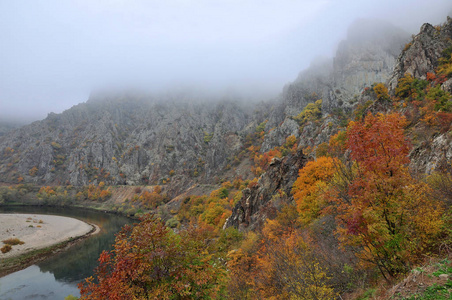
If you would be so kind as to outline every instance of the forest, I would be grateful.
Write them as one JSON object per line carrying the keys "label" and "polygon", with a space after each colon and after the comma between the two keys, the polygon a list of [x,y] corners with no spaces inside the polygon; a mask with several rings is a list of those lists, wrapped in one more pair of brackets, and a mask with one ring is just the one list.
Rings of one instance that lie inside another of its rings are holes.
{"label": "forest", "polygon": [[[289,136],[284,144],[264,153],[259,152],[259,139],[263,137],[265,124],[256,128],[245,153],[253,162],[254,180],[236,180],[223,182],[220,188],[207,195],[186,197],[173,217],[164,223],[155,213],[144,214],[138,224],[123,229],[116,239],[113,251],[102,253],[94,276],[79,285],[83,299],[368,299],[379,296],[383,297],[387,287],[395,284],[430,259],[442,259],[444,273],[451,275],[452,219],[452,165],[449,160],[428,174],[410,169],[410,153],[413,147],[443,133],[450,133],[452,121],[452,96],[441,88],[442,84],[452,76],[452,46],[444,51],[435,73],[428,73],[426,79],[418,79],[407,73],[399,80],[394,95],[389,94],[386,84],[377,83],[362,92],[373,100],[360,104],[343,118],[344,126],[326,142],[313,149],[303,149],[306,154],[313,150],[307,163],[301,168],[291,190],[293,201],[282,189],[273,195],[272,201],[280,204],[279,209],[256,230],[238,230],[233,227],[223,228],[226,219],[231,216],[233,208],[242,197],[242,191],[257,186],[258,178],[274,160],[297,153],[297,137]],[[321,124],[321,99],[307,106],[295,119],[301,127],[308,123]],[[452,280],[448,279],[433,298],[403,298],[408,299],[449,299]],[[161,198],[157,189],[152,197],[140,197],[137,202],[156,207]]]}

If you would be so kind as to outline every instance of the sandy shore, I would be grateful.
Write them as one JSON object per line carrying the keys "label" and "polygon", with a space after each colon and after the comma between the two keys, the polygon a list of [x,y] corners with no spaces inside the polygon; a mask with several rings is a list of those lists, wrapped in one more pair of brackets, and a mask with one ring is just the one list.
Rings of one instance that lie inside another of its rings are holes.
{"label": "sandy shore", "polygon": [[33,250],[44,248],[69,240],[69,239],[85,235],[93,230],[93,226],[79,220],[73,218],[49,215],[29,214],[0,214],[0,248],[4,246],[2,241],[11,238],[18,238],[25,244],[12,246],[12,250],[5,254],[0,252],[0,259],[18,256]]}

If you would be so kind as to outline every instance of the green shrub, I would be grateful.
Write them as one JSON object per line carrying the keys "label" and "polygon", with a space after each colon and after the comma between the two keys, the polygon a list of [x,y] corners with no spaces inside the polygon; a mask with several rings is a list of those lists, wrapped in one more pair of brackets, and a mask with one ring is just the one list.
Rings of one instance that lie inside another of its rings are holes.
{"label": "green shrub", "polygon": [[316,103],[311,103],[307,104],[307,105],[300,114],[293,118],[296,120],[300,126],[306,124],[307,122],[319,120],[322,116],[321,108],[322,106],[322,100],[318,100],[314,102]]}
{"label": "green shrub", "polygon": [[180,224],[180,223],[177,219],[173,218],[172,218],[168,220],[167,220],[165,224],[167,227],[174,228],[178,227]]}

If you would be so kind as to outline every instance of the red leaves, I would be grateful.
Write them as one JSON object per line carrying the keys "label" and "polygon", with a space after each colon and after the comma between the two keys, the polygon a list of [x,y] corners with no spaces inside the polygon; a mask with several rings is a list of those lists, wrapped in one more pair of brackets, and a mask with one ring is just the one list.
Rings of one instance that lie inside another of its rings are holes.
{"label": "red leaves", "polygon": [[351,122],[348,127],[346,144],[352,160],[351,171],[355,175],[351,177],[344,192],[346,198],[337,197],[337,219],[341,225],[338,230],[342,244],[353,247],[363,262],[371,262],[379,268],[383,275],[395,276],[400,272],[407,271],[411,262],[416,262],[420,255],[422,249],[428,246],[440,230],[442,222],[440,217],[442,210],[440,206],[432,200],[426,197],[428,187],[414,179],[408,171],[408,163],[409,143],[404,135],[405,118],[396,113],[388,114],[367,115],[363,122]]}
{"label": "red leaves", "polygon": [[391,174],[397,171],[399,167],[408,163],[409,144],[404,135],[403,128],[406,124],[405,118],[399,114],[394,113],[387,115],[379,114],[375,116],[371,114],[367,115],[363,123],[359,122],[351,122],[348,128],[347,133],[348,139],[347,146],[351,151],[351,157],[358,162],[365,172],[375,172]]}
{"label": "red leaves", "polygon": [[181,233],[181,237],[171,231],[152,215],[146,215],[141,222],[132,228],[126,226],[117,236],[113,252],[103,252],[98,260],[100,264],[95,273],[98,283],[94,283],[94,278],[89,278],[79,285],[81,291],[82,299],[163,299],[193,297],[198,295],[202,298],[210,296],[214,298],[221,286],[222,266],[219,262],[213,263],[211,255],[207,253],[205,243],[212,231],[201,228],[192,228]]}
{"label": "red leaves", "polygon": [[436,75],[434,73],[428,72],[427,71],[426,80],[432,82],[430,81],[435,81],[436,79]]}
{"label": "red leaves", "polygon": [[362,230],[364,226],[364,220],[360,212],[356,212],[354,216],[346,221],[346,223],[347,233],[353,235],[359,235]]}

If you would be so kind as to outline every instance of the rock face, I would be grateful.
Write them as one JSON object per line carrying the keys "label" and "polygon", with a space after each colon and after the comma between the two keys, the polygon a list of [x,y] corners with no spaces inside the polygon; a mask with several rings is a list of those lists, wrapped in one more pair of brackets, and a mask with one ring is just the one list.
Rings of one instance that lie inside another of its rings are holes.
{"label": "rock face", "polygon": [[[168,197],[176,196],[195,183],[219,183],[227,170],[232,177],[243,176],[231,170],[230,165],[244,149],[247,139],[259,124],[267,120],[264,139],[260,149],[264,152],[283,144],[288,136],[293,135],[299,139],[298,152],[281,159],[275,159],[253,187],[243,191],[243,196],[225,225],[245,229],[255,228],[274,212],[281,200],[291,201],[292,186],[307,159],[300,149],[316,146],[327,141],[340,125],[340,115],[350,111],[360,101],[367,101],[363,88],[374,83],[387,81],[392,94],[398,81],[407,71],[420,80],[438,66],[438,60],[452,39],[452,19],[439,28],[425,24],[404,51],[398,56],[409,35],[388,24],[380,22],[359,21],[349,30],[347,39],[339,44],[335,58],[315,62],[292,83],[284,87],[278,102],[249,105],[233,100],[213,100],[188,94],[158,96],[132,95],[99,95],[60,114],[49,114],[46,119],[7,133],[0,137],[0,182],[12,183],[27,182],[46,185],[53,184],[85,185],[102,182],[113,185],[163,184],[169,182]],[[413,167],[428,173],[439,164],[452,159],[451,133],[442,133],[412,150]],[[323,118],[301,125],[294,119],[308,104],[322,98],[321,113]],[[451,79],[441,85],[444,90],[452,90]]]}
{"label": "rock face", "polygon": [[[330,136],[335,133],[334,127],[328,125],[334,123],[334,118],[326,115],[338,109],[347,110],[359,101],[363,103],[369,100],[368,92],[362,93],[363,88],[377,82],[387,82],[393,94],[398,79],[408,72],[416,78],[425,79],[427,73],[435,69],[444,49],[452,44],[452,20],[448,19],[447,23],[440,27],[434,27],[428,24],[423,25],[419,34],[415,36],[410,46],[397,57],[408,35],[384,25],[371,40],[360,31],[350,30],[348,39],[340,44],[333,62],[325,61],[300,74],[296,81],[284,88],[281,104],[272,111],[267,127],[276,127],[265,138],[262,149],[266,151],[281,143],[291,133],[300,139],[299,148],[318,145],[329,140]],[[296,155],[287,157],[282,161],[275,161],[261,177],[255,187],[243,191],[243,196],[234,208],[231,217],[225,222],[225,227],[233,226],[241,230],[253,229],[261,225],[267,217],[273,214],[278,204],[272,198],[282,189],[288,196],[287,201],[291,201],[291,188],[298,175],[297,169],[304,166],[306,159],[300,151]],[[410,155],[412,168],[425,173],[429,173],[436,168],[452,160],[452,137],[449,132],[436,135],[413,149]],[[322,106],[323,122],[315,124],[311,122],[303,126],[301,131],[297,129],[291,117],[297,114],[310,102],[314,101],[312,93],[316,93],[323,101]],[[375,102],[369,109],[377,111],[388,111],[391,104]],[[450,91],[452,84],[449,80],[442,84],[442,90]],[[367,25],[358,23],[362,28]]]}
{"label": "rock face", "polygon": [[262,150],[267,151],[276,146],[286,137],[288,133],[304,139],[312,139],[314,136],[306,136],[294,129],[294,121],[289,119],[299,114],[306,105],[322,98],[322,112],[324,116],[338,110],[349,111],[356,103],[364,88],[379,82],[385,82],[390,78],[398,56],[403,46],[409,40],[409,34],[385,22],[373,20],[358,20],[350,28],[346,39],[340,43],[333,60],[325,59],[316,61],[306,70],[300,73],[297,79],[292,83],[284,87],[280,102],[273,110],[267,124],[267,129],[276,128],[271,134],[267,135]]}
{"label": "rock face", "polygon": [[442,52],[450,45],[450,40],[452,37],[452,19],[448,17],[447,22],[442,26],[437,26],[435,27],[427,23],[422,26],[419,34],[415,35],[411,42],[407,44],[404,50],[399,57],[393,73],[388,82],[388,85],[393,94],[399,79],[408,73],[419,79],[426,79],[427,72],[433,72],[438,65],[438,59],[442,56]]}
{"label": "rock face", "polygon": [[427,143],[422,143],[420,146],[413,149],[410,154],[411,164],[412,169],[414,169],[419,172],[429,174],[436,169],[449,165],[452,160],[452,138],[449,133],[444,133],[435,137]]}
{"label": "rock face", "polygon": [[358,20],[349,28],[347,40],[340,43],[334,60],[333,81],[333,90],[328,94],[323,93],[323,97],[327,100],[324,103],[325,110],[329,112],[333,109],[342,106],[347,109],[354,103],[350,101],[357,95],[361,94],[364,88],[370,86],[375,83],[387,81],[391,75],[402,46],[408,39],[409,35],[405,32],[388,23],[381,21]]}
{"label": "rock face", "polygon": [[85,103],[76,106],[60,114],[51,114],[44,120],[21,128],[0,138],[1,177],[2,181],[16,182],[20,176],[27,182],[34,182],[40,184],[63,184],[82,185],[104,181],[108,184],[136,184],[151,183],[158,184],[170,180],[178,181],[182,189],[194,181],[211,180],[223,170],[230,160],[242,147],[242,140],[246,132],[246,126],[254,122],[252,110],[236,102],[231,101],[211,102],[191,102],[166,99],[139,99],[131,97],[125,99],[121,98],[94,98]]}
{"label": "rock face", "polygon": [[275,214],[275,207],[279,205],[280,198],[274,199],[274,195],[286,195],[286,202],[290,202],[293,199],[291,195],[292,187],[298,175],[298,170],[305,165],[307,160],[300,149],[297,153],[288,156],[283,159],[274,158],[265,174],[261,176],[255,186],[242,191],[242,198],[233,209],[231,217],[229,217],[224,226],[225,228],[233,226],[241,230],[251,230],[261,225],[270,216]]}

